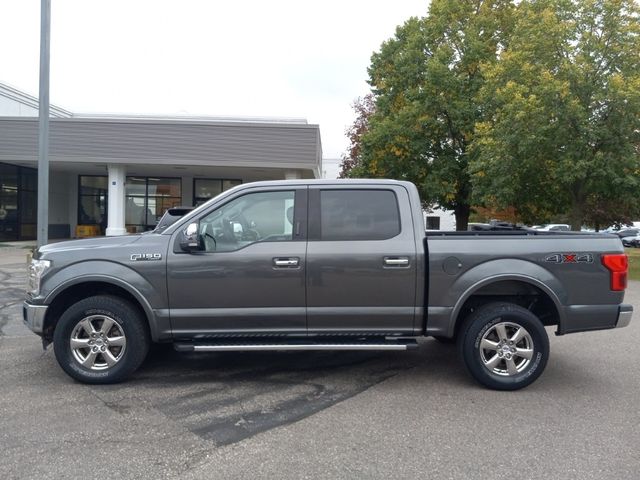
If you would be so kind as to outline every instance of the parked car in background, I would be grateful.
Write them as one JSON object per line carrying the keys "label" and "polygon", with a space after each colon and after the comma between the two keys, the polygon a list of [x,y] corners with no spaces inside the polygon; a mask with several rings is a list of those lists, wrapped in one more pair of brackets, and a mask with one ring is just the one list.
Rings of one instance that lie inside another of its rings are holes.
{"label": "parked car in background", "polygon": [[623,237],[621,238],[623,246],[626,247],[640,248],[640,233],[636,234],[638,235],[633,236],[629,236]]}
{"label": "parked car in background", "polygon": [[640,234],[640,229],[638,228],[625,228],[613,233],[618,236],[622,239],[629,237],[634,237]]}
{"label": "parked car in background", "polygon": [[543,225],[531,227],[536,230],[541,231],[570,231],[571,229],[570,225],[566,224],[543,224]]}
{"label": "parked car in background", "polygon": [[156,227],[153,231],[155,233],[160,233],[170,226],[185,215],[193,210],[196,207],[190,206],[179,206],[177,207],[172,207],[168,209],[158,223]]}
{"label": "parked car in background", "polygon": [[516,230],[531,231],[531,228],[519,224],[515,224],[507,222],[496,220],[492,220],[488,223],[468,223],[468,231],[505,231]]}

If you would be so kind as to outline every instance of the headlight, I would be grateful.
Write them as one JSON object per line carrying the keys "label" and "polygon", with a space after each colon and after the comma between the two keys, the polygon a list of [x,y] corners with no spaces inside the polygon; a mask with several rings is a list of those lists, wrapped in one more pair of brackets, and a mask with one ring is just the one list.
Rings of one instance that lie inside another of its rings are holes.
{"label": "headlight", "polygon": [[51,265],[51,261],[47,260],[42,260],[32,259],[28,270],[28,293],[35,297],[39,294],[40,288],[40,281],[44,274]]}

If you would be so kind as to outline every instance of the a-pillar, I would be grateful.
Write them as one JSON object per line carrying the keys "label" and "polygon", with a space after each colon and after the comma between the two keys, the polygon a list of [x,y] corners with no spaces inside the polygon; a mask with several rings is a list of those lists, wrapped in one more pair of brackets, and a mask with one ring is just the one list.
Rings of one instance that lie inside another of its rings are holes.
{"label": "a-pillar", "polygon": [[125,221],[125,191],[126,169],[126,165],[108,165],[108,224],[106,231],[106,236],[116,236],[126,234]]}
{"label": "a-pillar", "polygon": [[298,171],[292,170],[288,170],[290,171],[285,171],[284,176],[285,174],[285,180],[291,180],[300,179],[301,177],[300,173]]}

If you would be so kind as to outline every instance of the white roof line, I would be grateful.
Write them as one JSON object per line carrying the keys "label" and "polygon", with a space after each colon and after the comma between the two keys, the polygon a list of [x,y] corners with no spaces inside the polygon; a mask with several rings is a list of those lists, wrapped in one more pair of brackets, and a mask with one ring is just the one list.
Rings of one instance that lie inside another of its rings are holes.
{"label": "white roof line", "polygon": [[[19,90],[4,83],[0,83],[0,95],[18,102],[30,107],[38,109],[39,107],[39,102],[38,98]],[[72,117],[74,113],[51,104],[50,107],[50,114],[55,117]]]}
{"label": "white roof line", "polygon": [[73,118],[100,119],[131,120],[149,120],[188,121],[236,122],[243,123],[276,123],[299,124],[308,125],[307,119],[296,117],[271,117],[249,116],[245,117],[223,116],[191,115],[160,115],[138,114],[95,113],[75,113]]}
{"label": "white roof line", "polygon": [[[240,123],[285,124],[291,124],[308,125],[307,119],[298,117],[292,117],[228,116],[188,115],[171,115],[137,114],[99,113],[74,113],[51,104],[50,111],[52,116],[61,118],[119,120],[139,120],[184,121],[194,121]],[[11,86],[0,82],[0,96],[4,96],[30,107],[37,109],[39,106],[38,98]]]}

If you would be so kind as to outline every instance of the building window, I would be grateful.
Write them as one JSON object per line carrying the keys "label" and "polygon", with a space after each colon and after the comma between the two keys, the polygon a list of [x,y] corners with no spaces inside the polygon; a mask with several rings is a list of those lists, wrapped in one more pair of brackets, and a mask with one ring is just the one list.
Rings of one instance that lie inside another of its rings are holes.
{"label": "building window", "polygon": [[107,225],[108,186],[108,176],[97,176],[81,175],[79,177],[78,200],[78,225],[100,225],[103,235]]}
{"label": "building window", "polygon": [[194,206],[198,206],[221,193],[235,186],[242,184],[242,181],[237,179],[221,179],[199,178],[194,180],[193,187],[193,202]]}
{"label": "building window", "polygon": [[0,163],[0,241],[36,239],[37,210],[37,170],[35,169]]}
{"label": "building window", "polygon": [[157,223],[167,209],[181,204],[181,178],[135,177],[127,177],[125,189],[126,198],[125,221],[128,231],[133,232],[148,230],[154,228]]}
{"label": "building window", "polygon": [[440,230],[440,217],[436,216],[427,216],[426,219],[426,229],[429,230]]}

